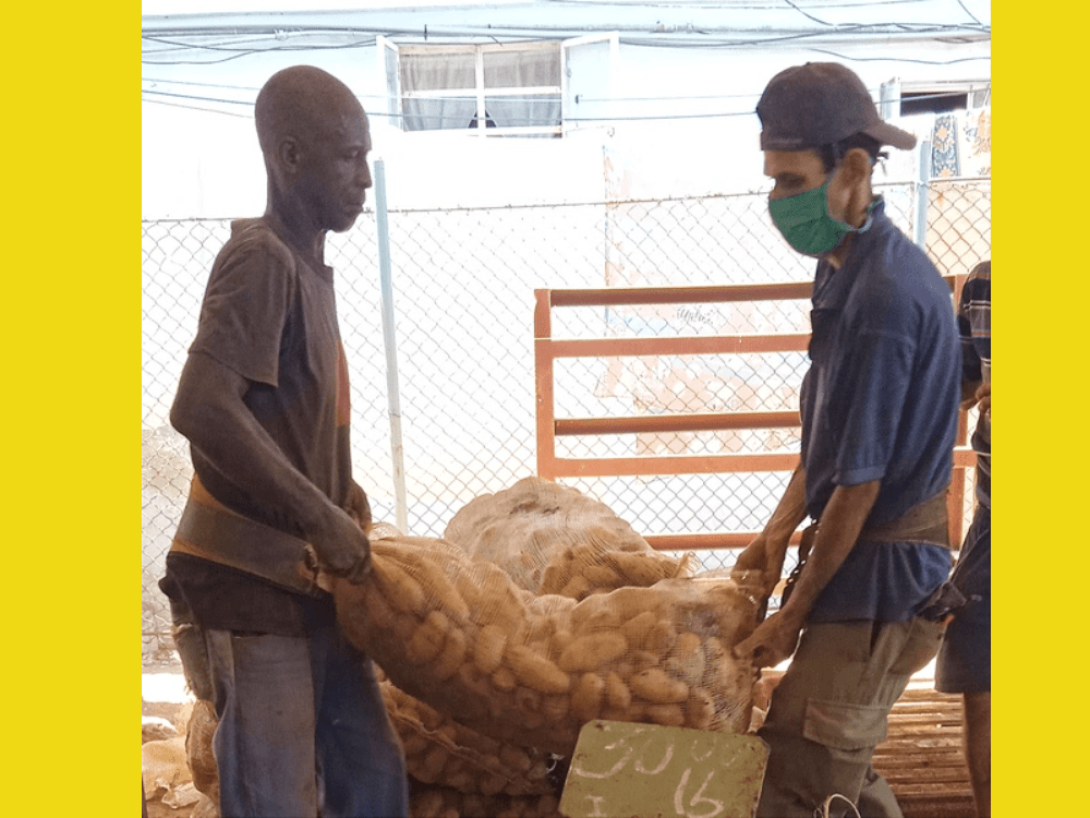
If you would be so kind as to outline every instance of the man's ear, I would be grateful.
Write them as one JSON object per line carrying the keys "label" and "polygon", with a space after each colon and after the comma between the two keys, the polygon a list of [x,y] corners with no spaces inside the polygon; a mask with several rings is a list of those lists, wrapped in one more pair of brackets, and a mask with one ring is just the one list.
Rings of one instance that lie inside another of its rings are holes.
{"label": "man's ear", "polygon": [[847,202],[847,221],[854,224],[861,224],[872,198],[871,179],[873,165],[869,155],[863,148],[852,148],[843,157],[840,170],[840,182],[844,189]]}
{"label": "man's ear", "polygon": [[297,139],[291,136],[283,136],[278,143],[276,152],[278,163],[283,170],[292,174],[298,169],[300,158],[300,146]]}
{"label": "man's ear", "polygon": [[849,150],[845,155],[842,162],[847,175],[846,179],[853,187],[861,182],[869,184],[873,166],[869,155],[864,149],[856,147]]}

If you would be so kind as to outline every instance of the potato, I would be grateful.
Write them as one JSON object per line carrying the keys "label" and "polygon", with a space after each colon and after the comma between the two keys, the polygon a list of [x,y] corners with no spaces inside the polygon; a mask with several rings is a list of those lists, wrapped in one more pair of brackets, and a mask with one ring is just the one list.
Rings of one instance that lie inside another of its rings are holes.
{"label": "potato", "polygon": [[656,589],[633,587],[622,587],[610,593],[609,598],[612,609],[616,611],[622,622],[626,622],[644,613],[648,613],[655,619],[661,618],[664,613],[663,595]]}
{"label": "potato", "polygon": [[476,637],[473,659],[476,666],[485,674],[491,674],[499,667],[502,662],[507,643],[507,634],[500,625],[490,624],[478,629]]}
{"label": "potato", "polygon": [[414,775],[416,779],[424,783],[433,783],[438,780],[450,756],[449,752],[443,747],[439,745],[433,745],[424,755],[420,765]]}
{"label": "potato", "polygon": [[438,564],[430,560],[426,556],[414,554],[404,562],[406,572],[417,581],[431,604],[438,605],[451,617],[459,621],[467,621],[470,613],[468,606],[451,581]]}
{"label": "potato", "polygon": [[[480,711],[487,711],[487,704],[492,700],[493,692],[488,674],[483,674],[473,662],[464,662],[458,669],[450,684],[475,697],[478,701]],[[471,714],[459,713],[459,717],[473,715]]]}
{"label": "potato", "polygon": [[621,632],[613,630],[590,634],[576,639],[570,643],[560,656],[558,663],[560,670],[568,672],[582,672],[595,669],[623,654],[627,649],[627,643]]}
{"label": "potato", "polygon": [[606,550],[593,542],[594,538],[589,530],[584,533],[585,543],[574,547],[571,551],[571,570],[572,576],[583,576],[587,570],[603,564]]}
{"label": "potato", "polygon": [[583,620],[580,629],[581,633],[608,630],[612,631],[619,630],[623,620],[617,611],[613,609],[603,591],[602,595],[606,601],[605,605],[592,613]]}
{"label": "potato", "polygon": [[636,722],[640,721],[645,717],[646,704],[633,700],[627,708],[618,708],[611,706],[607,706],[603,711],[600,717],[605,720],[615,721]]}
{"label": "potato", "polygon": [[553,695],[543,697],[541,708],[542,714],[549,720],[553,722],[560,722],[568,715],[570,702],[568,695]]}
{"label": "potato", "polygon": [[[474,791],[478,785],[478,776],[472,771],[466,768],[463,768],[455,771],[444,771],[442,784],[464,794]],[[458,812],[454,812],[456,817]]]}
{"label": "potato", "polygon": [[450,629],[449,621],[440,611],[432,611],[427,617],[415,630],[405,649],[405,658],[412,664],[417,665],[433,661],[443,648],[446,636]]}
{"label": "potato", "polygon": [[396,610],[407,613],[422,612],[425,608],[427,599],[422,586],[392,559],[378,559],[377,554],[372,561],[372,574],[388,604]]}
{"label": "potato", "polygon": [[683,660],[688,658],[694,653],[700,650],[702,643],[701,637],[695,633],[687,631],[679,635],[674,650],[674,655],[678,658]]}
{"label": "potato", "polygon": [[682,682],[672,679],[662,670],[658,668],[648,668],[633,675],[630,680],[631,689],[634,694],[645,700],[655,704],[669,704],[685,702],[689,695],[689,686]]}
{"label": "potato", "polygon": [[630,645],[641,647],[647,642],[652,629],[658,623],[658,616],[651,611],[645,611],[630,619],[622,625],[621,631]]}
{"label": "potato", "polygon": [[612,594],[603,594],[601,595],[594,595],[582,600],[571,609],[570,617],[571,621],[571,629],[574,633],[581,634],[588,629],[588,621],[595,621],[599,623],[607,622],[620,624],[617,611],[611,610],[610,598]]}
{"label": "potato", "polygon": [[651,629],[647,637],[645,644],[646,649],[654,652],[658,654],[664,654],[671,650],[677,638],[677,635],[672,623],[665,620],[660,620]]}
{"label": "potato", "polygon": [[524,749],[508,744],[501,746],[498,755],[499,759],[507,766],[519,772],[525,772],[529,771],[533,763],[533,761]]}
{"label": "potato", "polygon": [[705,730],[710,727],[715,715],[714,703],[710,695],[704,691],[693,688],[684,706],[686,717],[686,724],[694,729]]}
{"label": "potato", "polygon": [[609,560],[616,568],[619,573],[626,578],[625,585],[649,587],[660,580],[666,578],[667,570],[662,559],[653,553],[627,552],[614,552],[609,555]]}
{"label": "potato", "polygon": [[704,655],[702,651],[698,651],[685,660],[672,657],[666,660],[663,666],[670,675],[680,679],[691,685],[702,686],[705,667]]}
{"label": "potato", "polygon": [[446,720],[445,716],[433,708],[422,702],[418,702],[419,719],[424,728],[430,732],[436,732],[441,728]]}
{"label": "potato", "polygon": [[462,664],[466,654],[466,637],[464,631],[457,627],[452,627],[447,635],[445,644],[435,663],[434,671],[435,679],[446,680],[453,676]]}
{"label": "potato", "polygon": [[556,620],[548,616],[534,615],[531,619],[527,637],[529,642],[546,641],[556,632]]}
{"label": "potato", "polygon": [[434,790],[427,792],[414,795],[411,802],[410,812],[413,818],[439,818],[440,813],[444,806],[443,796],[440,792]]}
{"label": "potato", "polygon": [[500,691],[507,692],[514,690],[517,685],[517,680],[512,672],[509,668],[500,666],[492,675],[491,680],[493,685]]}
{"label": "potato", "polygon": [[523,645],[509,645],[505,652],[505,662],[520,682],[533,690],[547,694],[555,694],[566,693],[570,687],[571,681],[569,676],[546,658],[533,652]]}
{"label": "potato", "polygon": [[598,673],[589,672],[583,674],[572,694],[571,706],[573,714],[583,722],[591,721],[597,718],[605,695],[606,682]]}
{"label": "potato", "polygon": [[604,565],[593,565],[585,568],[582,575],[589,585],[589,586],[602,588],[615,589],[627,584],[622,577],[611,566],[603,564]]}
{"label": "potato", "polygon": [[632,675],[646,669],[658,666],[660,662],[660,658],[658,654],[645,650],[633,650],[626,655],[625,660],[629,670],[627,675]]}
{"label": "potato", "polygon": [[564,629],[555,631],[548,641],[548,654],[551,659],[558,659],[573,641],[573,637],[570,631]]}
{"label": "potato", "polygon": [[481,793],[486,796],[492,796],[503,791],[509,782],[505,777],[498,775],[487,775],[481,780],[480,787]]}
{"label": "potato", "polygon": [[648,705],[646,709],[646,716],[655,723],[664,726],[679,727],[684,725],[686,720],[686,716],[680,704],[660,704]]}
{"label": "potato", "polygon": [[525,604],[516,592],[516,588],[508,576],[499,567],[488,564],[479,564],[474,566],[475,571],[480,571],[479,583],[480,589],[480,606],[475,613],[477,621],[484,625],[491,624],[501,625],[505,630],[513,633],[526,627],[528,612]]}
{"label": "potato", "polygon": [[571,577],[571,566],[570,559],[553,562],[544,571],[539,591],[542,594],[560,594],[561,590],[566,586]]}
{"label": "potato", "polygon": [[558,592],[561,596],[569,597],[573,599],[582,599],[591,588],[591,583],[581,574],[572,577]]}
{"label": "potato", "polygon": [[625,710],[631,705],[632,695],[630,690],[620,675],[615,672],[611,672],[606,676],[605,685],[605,694],[607,703],[611,707],[618,710]]}
{"label": "potato", "polygon": [[408,758],[424,752],[431,746],[431,742],[426,738],[418,733],[410,729],[406,729],[401,734],[401,738],[404,754]]}

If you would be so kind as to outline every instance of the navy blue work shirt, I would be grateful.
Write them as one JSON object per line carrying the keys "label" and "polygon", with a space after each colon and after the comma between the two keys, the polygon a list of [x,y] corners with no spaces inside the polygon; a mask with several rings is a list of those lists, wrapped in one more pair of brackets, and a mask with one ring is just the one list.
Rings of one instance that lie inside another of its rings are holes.
{"label": "navy blue work shirt", "polygon": [[[945,490],[951,479],[960,387],[960,344],[950,288],[924,254],[884,214],[884,202],[878,198],[869,227],[855,235],[848,257],[838,270],[823,260],[818,265],[813,292],[811,366],[801,387],[802,463],[807,473],[806,496],[808,514],[819,519],[835,488],[880,480],[879,494],[865,527],[892,522],[909,509]],[[861,539],[815,602],[808,622],[864,620],[903,621],[911,618],[926,599],[949,576],[950,552],[939,545],[916,542],[869,543]]]}

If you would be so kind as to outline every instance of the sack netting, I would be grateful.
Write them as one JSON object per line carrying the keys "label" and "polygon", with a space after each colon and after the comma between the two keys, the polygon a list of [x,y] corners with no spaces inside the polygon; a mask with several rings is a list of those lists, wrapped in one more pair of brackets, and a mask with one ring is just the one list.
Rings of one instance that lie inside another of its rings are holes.
{"label": "sack netting", "polygon": [[[452,526],[463,543],[398,535],[390,526],[377,526],[370,532],[374,571],[359,585],[335,579],[332,586],[340,621],[350,639],[380,665],[394,686],[461,724],[496,740],[564,756],[572,754],[582,725],[596,718],[745,733],[749,725],[755,668],[732,657],[731,648],[757,626],[757,601],[750,589],[727,577],[681,576],[686,563],[637,546],[625,526],[603,526],[604,512],[586,526],[595,536],[581,543],[578,520],[542,503],[536,513],[515,502],[513,531],[529,532],[536,549],[532,570],[518,564],[516,572],[525,584],[540,586],[538,593],[519,586],[501,563],[474,559],[459,526]],[[511,539],[502,548],[489,546],[489,553],[518,557],[519,545]],[[566,521],[561,533],[549,540],[544,517]],[[608,531],[619,531],[627,547],[611,549]],[[495,506],[502,509],[509,498],[499,495]],[[544,587],[557,587],[561,593],[541,593]],[[526,480],[515,487],[524,495]]]}
{"label": "sack netting", "polygon": [[[749,729],[757,669],[732,657],[731,648],[757,626],[756,590],[742,577],[691,574],[695,559],[660,554],[606,506],[572,489],[529,477],[506,491],[475,499],[452,519],[442,539],[405,536],[390,524],[379,523],[370,530],[374,569],[361,585],[332,580],[339,619],[349,638],[379,666],[380,691],[405,753],[413,818],[499,817],[504,818],[551,818],[558,815],[559,787],[550,774],[557,757],[571,757],[582,725],[597,718],[743,733]],[[187,755],[197,789],[218,801],[218,783],[210,740],[217,722],[211,703],[199,700],[188,728]]]}

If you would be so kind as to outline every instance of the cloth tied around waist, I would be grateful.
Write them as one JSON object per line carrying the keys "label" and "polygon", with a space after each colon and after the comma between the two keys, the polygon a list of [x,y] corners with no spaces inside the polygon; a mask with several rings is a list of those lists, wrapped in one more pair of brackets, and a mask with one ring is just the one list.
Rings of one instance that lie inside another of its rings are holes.
{"label": "cloth tied around waist", "polygon": [[316,597],[323,596],[327,592],[320,586],[317,556],[312,546],[300,538],[250,519],[229,509],[212,496],[195,475],[191,484],[189,496],[171,546],[171,552],[191,555],[257,576],[286,589]]}
{"label": "cloth tied around waist", "polygon": [[[897,519],[878,525],[864,527],[857,538],[856,543],[914,542],[935,545],[950,550],[951,546],[946,492],[943,491],[909,509]],[[802,571],[820,526],[820,521],[816,521],[803,530],[799,548],[799,561],[786,580],[781,600],[781,608],[785,605]]]}

